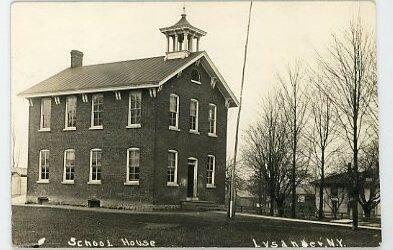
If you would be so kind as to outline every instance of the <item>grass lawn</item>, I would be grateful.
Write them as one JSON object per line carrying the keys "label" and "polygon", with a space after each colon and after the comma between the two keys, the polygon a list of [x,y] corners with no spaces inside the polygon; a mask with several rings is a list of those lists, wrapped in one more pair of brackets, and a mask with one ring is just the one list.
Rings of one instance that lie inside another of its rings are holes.
{"label": "grass lawn", "polygon": [[168,247],[172,246],[179,247],[253,247],[257,244],[262,247],[286,244],[288,247],[297,244],[301,247],[303,239],[305,244],[318,246],[318,242],[323,243],[323,247],[328,246],[333,242],[335,246],[360,247],[366,247],[378,246],[381,239],[380,231],[362,229],[356,232],[348,228],[271,220],[267,219],[238,216],[233,220],[228,220],[225,214],[214,212],[176,212],[142,213],[123,214],[119,213],[106,213],[91,211],[70,210],[57,208],[13,206],[13,241],[15,245],[24,246],[29,246],[45,236],[46,240],[43,247],[68,247],[80,245],[85,247],[95,243],[99,246],[100,241],[106,247],[115,247],[136,246],[140,244],[147,244],[162,247]]}

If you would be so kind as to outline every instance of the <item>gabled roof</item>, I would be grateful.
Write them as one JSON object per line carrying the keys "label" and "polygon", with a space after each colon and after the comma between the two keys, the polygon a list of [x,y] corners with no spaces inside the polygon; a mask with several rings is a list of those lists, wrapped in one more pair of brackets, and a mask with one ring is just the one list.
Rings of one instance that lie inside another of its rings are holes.
{"label": "gabled roof", "polygon": [[[347,172],[342,172],[340,173],[334,173],[326,177],[325,176],[324,182],[326,186],[330,186],[332,185],[341,187],[350,185],[351,179],[351,175]],[[359,178],[370,178],[377,176],[378,176],[378,173],[374,170],[368,169],[370,170],[364,171],[360,171],[359,174]],[[320,179],[310,182],[315,185],[319,185],[320,181]],[[366,179],[366,183],[370,181]]]}
{"label": "gabled roof", "polygon": [[159,87],[180,72],[200,59],[202,64],[211,76],[218,79],[217,85],[224,97],[232,101],[230,105],[232,107],[239,105],[235,96],[228,86],[223,78],[208,56],[206,52],[202,51],[200,52],[194,52],[184,59],[178,59],[164,60],[164,56],[117,62],[85,66],[72,68],[68,68],[18,94],[27,98],[88,93],[134,89]]}

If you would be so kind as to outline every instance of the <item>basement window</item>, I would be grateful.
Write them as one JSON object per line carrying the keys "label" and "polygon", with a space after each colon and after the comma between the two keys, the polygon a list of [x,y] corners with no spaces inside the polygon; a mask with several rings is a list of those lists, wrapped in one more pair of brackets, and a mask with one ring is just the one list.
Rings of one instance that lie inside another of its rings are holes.
{"label": "basement window", "polygon": [[90,199],[92,200],[88,200],[88,207],[100,207],[100,200],[94,199]]}
{"label": "basement window", "polygon": [[49,203],[49,199],[46,197],[39,197],[38,200],[38,204],[43,205],[44,204],[48,204]]}

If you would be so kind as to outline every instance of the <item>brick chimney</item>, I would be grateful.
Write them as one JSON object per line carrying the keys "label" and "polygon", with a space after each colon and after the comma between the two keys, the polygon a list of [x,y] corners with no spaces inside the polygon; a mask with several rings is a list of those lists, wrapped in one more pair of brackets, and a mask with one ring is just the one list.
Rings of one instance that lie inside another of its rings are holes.
{"label": "brick chimney", "polygon": [[76,50],[71,50],[70,55],[71,53],[71,68],[80,67],[83,65],[83,52]]}

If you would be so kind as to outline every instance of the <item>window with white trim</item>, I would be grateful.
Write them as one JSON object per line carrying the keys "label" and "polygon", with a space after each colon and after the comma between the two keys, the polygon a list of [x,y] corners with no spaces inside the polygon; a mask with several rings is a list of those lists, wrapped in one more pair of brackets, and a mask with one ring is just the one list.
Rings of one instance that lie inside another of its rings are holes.
{"label": "window with white trim", "polygon": [[214,104],[209,104],[209,115],[208,119],[209,123],[209,134],[212,135],[216,135],[216,118],[217,112],[216,105]]}
{"label": "window with white trim", "polygon": [[174,150],[169,150],[168,153],[168,157],[167,176],[167,184],[170,185],[177,184],[177,175],[178,157],[178,152]]}
{"label": "window with white trim", "polygon": [[174,128],[178,129],[179,107],[179,97],[175,94],[171,94],[170,97],[170,128]]}
{"label": "window with white trim", "polygon": [[140,152],[139,148],[131,148],[127,150],[127,177],[126,182],[129,183],[139,184],[140,174]]}
{"label": "window with white trim", "polygon": [[41,150],[39,154],[39,181],[49,181],[49,150]]}
{"label": "window with white trim", "polygon": [[198,132],[198,124],[199,108],[199,104],[198,100],[192,99],[191,98],[190,105],[190,131],[194,132]]}
{"label": "window with white trim", "polygon": [[68,96],[66,99],[66,103],[65,122],[65,128],[68,129],[75,129],[76,127],[76,113],[77,97],[75,96]]}
{"label": "window with white trim", "polygon": [[50,129],[51,121],[51,98],[42,98],[41,101],[41,109],[40,126],[40,130],[47,131],[51,130]]}
{"label": "window with white trim", "polygon": [[191,81],[195,83],[201,84],[199,71],[197,69],[193,69],[191,73]]}
{"label": "window with white trim", "polygon": [[130,127],[139,127],[141,123],[141,103],[142,95],[141,91],[131,91],[129,97],[129,106],[128,125]]}
{"label": "window with white trim", "polygon": [[73,149],[66,149],[64,153],[64,167],[63,182],[73,183],[74,182],[75,166],[75,150]]}
{"label": "window with white trim", "polygon": [[102,150],[100,149],[92,149],[90,153],[90,169],[89,182],[92,183],[97,183],[97,184],[101,183],[101,178],[102,158]]}
{"label": "window with white trim", "polygon": [[96,94],[92,96],[92,106],[91,123],[91,127],[94,128],[102,128],[103,126],[102,118],[103,108],[103,95],[101,94]]}
{"label": "window with white trim", "polygon": [[216,164],[215,160],[215,156],[211,155],[208,155],[207,170],[207,186],[214,186],[215,182],[215,164]]}

